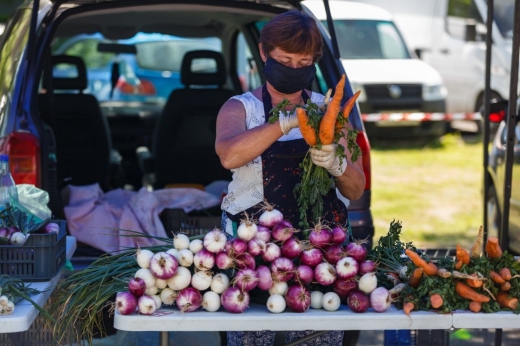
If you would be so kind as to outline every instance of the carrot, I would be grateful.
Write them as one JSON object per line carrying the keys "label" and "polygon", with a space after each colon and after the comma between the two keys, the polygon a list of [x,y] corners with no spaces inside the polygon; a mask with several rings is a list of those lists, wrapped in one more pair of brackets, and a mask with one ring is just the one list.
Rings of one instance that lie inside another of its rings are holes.
{"label": "carrot", "polygon": [[476,239],[470,251],[470,256],[472,259],[476,259],[480,258],[481,254],[483,239],[483,226],[481,225],[478,232]]}
{"label": "carrot", "polygon": [[455,269],[458,270],[460,270],[463,264],[462,261],[458,261],[455,265]]}
{"label": "carrot", "polygon": [[[361,92],[362,91],[357,91],[345,104],[342,109],[342,115],[344,119],[348,119],[350,113],[355,103]],[[336,121],[336,126],[335,124],[336,132],[337,133],[341,132],[342,128],[343,128],[342,124],[338,121]]]}
{"label": "carrot", "polygon": [[327,107],[327,109],[324,114],[320,121],[319,136],[321,144],[325,145],[332,144],[334,140],[335,130],[335,125],[338,115],[340,111],[340,104],[344,94],[345,78],[344,73],[340,80],[336,86],[335,93]]}
{"label": "carrot", "polygon": [[502,284],[500,289],[503,291],[509,291],[511,289],[511,285],[510,282],[505,282]]}
{"label": "carrot", "polygon": [[438,269],[438,268],[435,264],[426,262],[423,258],[420,257],[417,253],[410,249],[405,249],[405,253],[416,266],[423,268],[425,274],[429,276],[432,276],[437,275]]}
{"label": "carrot", "polygon": [[508,281],[510,280],[512,276],[510,270],[507,268],[503,268],[499,270],[499,274],[501,275],[504,280]]}
{"label": "carrot", "polygon": [[457,282],[455,288],[457,294],[462,297],[473,301],[481,302],[489,302],[490,298],[482,294],[478,293],[471,288],[461,282]]}
{"label": "carrot", "polygon": [[504,308],[508,308],[512,310],[516,309],[518,305],[518,299],[514,297],[510,297],[509,293],[504,291],[502,291],[497,294],[496,299],[500,306]]}
{"label": "carrot", "polygon": [[485,249],[487,256],[490,259],[494,259],[498,258],[502,256],[502,250],[500,247],[499,242],[497,237],[491,236],[489,236],[486,242]]}
{"label": "carrot", "polygon": [[414,310],[415,306],[413,302],[408,302],[403,305],[403,308],[405,315],[409,316],[412,310]]}
{"label": "carrot", "polygon": [[464,264],[468,265],[470,262],[470,257],[468,251],[463,248],[458,244],[456,246],[456,259]]}
{"label": "carrot", "polygon": [[423,268],[419,267],[416,267],[410,276],[408,281],[408,285],[411,287],[416,288],[419,286],[420,281],[422,277],[423,272]]}
{"label": "carrot", "polygon": [[[470,274],[471,278],[466,279],[466,284],[471,287],[476,288],[481,287],[483,283],[478,277],[476,274]],[[472,278],[474,277],[475,279]]]}
{"label": "carrot", "polygon": [[437,294],[434,294],[430,295],[430,303],[433,308],[436,309],[440,308],[443,304],[443,299],[441,295],[436,293]]}
{"label": "carrot", "polygon": [[312,146],[316,145],[317,141],[316,135],[315,131],[309,123],[308,117],[305,109],[301,108],[296,108],[296,112],[299,125],[299,128],[302,134],[302,136],[308,145]]}
{"label": "carrot", "polygon": [[481,303],[476,301],[472,301],[469,305],[470,312],[471,311],[477,313],[481,310]]}
{"label": "carrot", "polygon": [[490,277],[492,281],[498,284],[503,284],[505,281],[505,279],[499,274],[494,271],[490,271]]}

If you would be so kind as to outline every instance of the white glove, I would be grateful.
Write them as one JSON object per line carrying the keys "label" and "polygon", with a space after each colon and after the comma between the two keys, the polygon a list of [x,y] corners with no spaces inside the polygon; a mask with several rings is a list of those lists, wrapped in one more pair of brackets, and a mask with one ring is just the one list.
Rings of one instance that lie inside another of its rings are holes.
{"label": "white glove", "polygon": [[279,119],[279,121],[282,132],[286,135],[290,132],[290,130],[299,126],[298,120],[296,114],[294,110],[287,114],[280,112]]}
{"label": "white glove", "polygon": [[338,177],[342,175],[345,171],[347,166],[347,161],[345,157],[340,164],[340,158],[335,155],[337,146],[336,144],[331,144],[329,145],[323,145],[321,150],[314,148],[310,148],[310,155],[312,160],[315,165],[323,167],[333,176]]}

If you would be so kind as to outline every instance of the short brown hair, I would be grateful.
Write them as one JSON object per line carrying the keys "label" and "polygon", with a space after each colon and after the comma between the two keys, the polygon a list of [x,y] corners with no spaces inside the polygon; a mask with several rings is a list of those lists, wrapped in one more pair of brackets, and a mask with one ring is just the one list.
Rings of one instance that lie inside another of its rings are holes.
{"label": "short brown hair", "polygon": [[322,57],[323,51],[323,40],[315,19],[304,13],[294,10],[277,15],[273,18],[262,28],[259,41],[262,45],[262,51],[267,55],[276,48],[278,48],[288,53],[305,54],[309,54],[313,56],[313,61],[316,62]]}

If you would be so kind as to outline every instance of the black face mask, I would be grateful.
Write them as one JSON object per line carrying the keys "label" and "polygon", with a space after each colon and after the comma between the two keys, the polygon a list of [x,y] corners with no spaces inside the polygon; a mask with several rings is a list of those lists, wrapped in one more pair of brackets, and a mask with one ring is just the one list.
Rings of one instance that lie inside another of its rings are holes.
{"label": "black face mask", "polygon": [[292,68],[284,65],[272,58],[268,57],[264,69],[264,73],[267,81],[278,91],[285,94],[290,94],[298,92],[311,84],[316,74],[316,68],[314,64],[306,67],[296,68]]}

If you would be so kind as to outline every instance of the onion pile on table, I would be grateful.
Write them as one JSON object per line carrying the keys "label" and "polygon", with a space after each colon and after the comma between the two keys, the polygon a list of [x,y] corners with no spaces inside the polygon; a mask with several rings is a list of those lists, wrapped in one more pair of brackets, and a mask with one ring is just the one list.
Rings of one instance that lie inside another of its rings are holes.
{"label": "onion pile on table", "polygon": [[301,240],[297,237],[299,233],[288,221],[284,220],[281,212],[268,206],[260,216],[257,223],[246,214],[237,229],[237,238],[228,241],[225,233],[217,228],[207,233],[203,239],[190,240],[186,235],[178,234],[173,238],[173,248],[165,252],[154,253],[145,249],[138,249],[136,258],[140,268],[129,282],[127,292],[119,292],[116,298],[116,309],[122,314],[137,313],[151,315],[163,305],[176,305],[182,312],[191,312],[201,309],[213,312],[223,308],[230,313],[243,313],[249,305],[251,292],[255,289],[270,292],[266,307],[273,313],[283,312],[287,307],[296,312],[304,312],[311,308],[333,311],[338,310],[342,302],[348,305],[353,312],[364,312],[371,306],[377,311],[385,311],[390,305],[379,301],[386,299],[383,291],[373,294],[377,287],[374,262],[366,260],[367,251],[361,242],[347,243],[347,233],[340,225],[331,228],[318,222],[308,233],[308,240]]}

